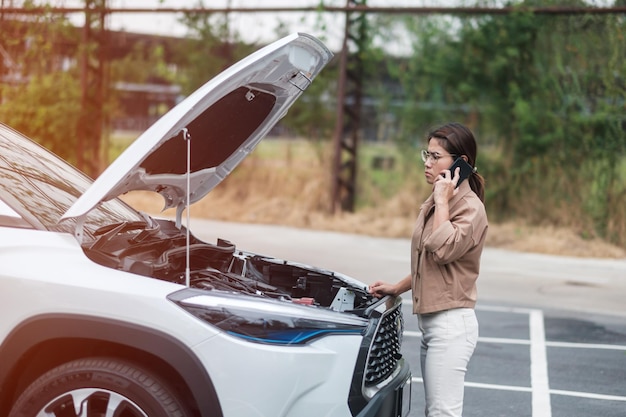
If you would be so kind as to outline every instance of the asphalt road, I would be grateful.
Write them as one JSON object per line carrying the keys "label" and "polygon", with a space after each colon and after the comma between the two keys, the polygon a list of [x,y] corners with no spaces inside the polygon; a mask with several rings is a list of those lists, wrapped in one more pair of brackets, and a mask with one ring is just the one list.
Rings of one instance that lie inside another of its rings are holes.
{"label": "asphalt road", "polygon": [[[479,301],[476,308],[480,326],[480,338],[466,377],[464,417],[626,417],[626,259],[616,260],[587,259],[539,255],[486,248],[483,254],[479,284]],[[391,239],[263,225],[230,223],[192,219],[191,229],[197,237],[212,243],[219,237],[229,240],[241,249],[341,272],[367,283],[378,279],[391,280],[400,279],[408,273],[410,242],[406,239]],[[406,327],[402,352],[410,364],[413,376],[411,417],[423,416],[424,403],[419,358],[420,334],[407,297],[404,307]]]}

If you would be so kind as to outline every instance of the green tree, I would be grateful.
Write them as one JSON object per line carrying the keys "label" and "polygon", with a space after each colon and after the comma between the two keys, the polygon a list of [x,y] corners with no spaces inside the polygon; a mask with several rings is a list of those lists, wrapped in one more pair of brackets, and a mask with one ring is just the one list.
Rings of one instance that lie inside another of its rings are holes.
{"label": "green tree", "polygon": [[176,71],[168,66],[165,48],[163,45],[156,44],[152,47],[146,42],[137,42],[128,54],[118,59],[111,61],[111,78],[112,82],[121,81],[133,83],[147,83],[154,80],[162,82],[172,83],[176,83]]}
{"label": "green tree", "polygon": [[76,165],[76,152],[77,140],[74,130],[77,118],[80,113],[80,94],[75,75],[69,72],[55,72],[53,73],[33,76],[28,83],[9,88],[3,87],[3,101],[0,105],[0,120],[21,132],[35,139],[41,144]]}
{"label": "green tree", "polygon": [[[599,235],[620,243],[626,242],[626,217],[615,207],[623,207],[625,194],[623,166],[626,152],[624,105],[624,68],[625,62],[623,17],[619,15],[538,15],[528,11],[527,6],[548,6],[546,2],[523,1],[506,5],[517,7],[519,11],[506,15],[490,15],[466,17],[406,17],[405,23],[414,45],[413,55],[392,71],[403,87],[405,104],[396,112],[400,127],[398,141],[409,144],[412,131],[423,132],[429,121],[459,119],[471,125],[477,133],[483,147],[477,164],[488,180],[487,201],[493,219],[524,218],[531,222],[576,226],[586,235]],[[576,1],[551,3],[575,6],[585,4]]]}
{"label": "green tree", "polygon": [[[257,48],[255,46],[242,43],[238,35],[231,30],[228,14],[224,15],[201,13],[193,14],[187,12],[180,21],[188,28],[186,46],[181,48],[177,61],[182,64],[177,78],[183,89],[183,94],[189,94],[228,67],[243,58]],[[205,7],[204,0],[198,0],[197,7]]]}
{"label": "green tree", "polygon": [[[80,87],[76,70],[59,71],[54,69],[62,66],[58,61],[60,56],[68,53],[67,45],[71,44],[72,29],[67,20],[61,17],[44,14],[23,19],[6,19],[0,32],[0,44],[6,51],[10,51],[13,65],[9,70],[17,81],[11,84],[0,84],[0,120],[43,144],[61,156],[75,163],[76,136],[75,129],[80,112]],[[24,7],[34,6],[34,2],[26,2]]]}

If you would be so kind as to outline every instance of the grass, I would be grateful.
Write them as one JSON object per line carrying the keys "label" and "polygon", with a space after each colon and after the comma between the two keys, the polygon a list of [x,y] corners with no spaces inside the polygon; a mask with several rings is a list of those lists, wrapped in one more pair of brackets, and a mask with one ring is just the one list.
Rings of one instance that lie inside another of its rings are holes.
{"label": "grass", "polygon": [[[238,168],[207,196],[190,208],[192,216],[219,220],[250,223],[277,224],[294,227],[318,229],[394,238],[409,238],[420,205],[430,191],[422,176],[422,167],[418,160],[413,164],[403,163],[403,158],[390,148],[362,146],[359,161],[358,208],[355,213],[330,214],[330,202],[332,149],[330,144],[322,144],[299,140],[265,139],[258,147]],[[558,255],[605,258],[626,258],[626,250],[595,238],[584,238],[572,228],[553,227],[549,225],[535,226],[519,221],[510,221],[502,224],[490,223],[487,245],[506,249]],[[153,193],[133,192],[123,198],[140,210],[155,214],[162,208],[161,197]],[[380,155],[395,157],[394,168],[372,169],[372,159]]]}

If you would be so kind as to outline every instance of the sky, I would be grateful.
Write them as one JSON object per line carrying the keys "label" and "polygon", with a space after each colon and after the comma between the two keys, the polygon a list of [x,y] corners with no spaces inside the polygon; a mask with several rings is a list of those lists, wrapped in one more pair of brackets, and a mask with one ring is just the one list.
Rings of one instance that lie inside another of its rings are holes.
{"label": "sky", "polygon": [[[277,25],[282,22],[287,28],[286,32],[305,32],[320,38],[331,50],[340,51],[344,35],[344,15],[337,13],[323,14],[324,28],[320,25],[318,13],[301,13],[231,13],[229,17],[230,27],[244,42],[261,44],[272,42],[279,37],[276,32]],[[131,14],[112,14],[108,21],[108,29],[173,36],[186,36],[187,28],[178,22],[180,15],[165,13],[133,13]],[[316,7],[321,0],[202,0],[206,7],[218,8],[291,7]],[[367,0],[367,6],[406,7],[450,7],[475,4],[476,0]],[[109,0],[109,7],[118,8],[197,7],[201,0]],[[403,36],[394,36],[397,44],[386,46],[391,48],[390,52],[402,54],[411,50],[410,45],[402,43]],[[82,7],[85,0],[47,0],[51,5],[70,7]],[[322,0],[326,6],[342,7],[346,5],[346,0]],[[82,13],[70,17],[75,24],[82,25],[84,20]],[[588,0],[587,3],[598,6],[605,6],[610,0]],[[24,0],[2,0],[4,4],[19,5]],[[493,0],[497,4],[499,0]]]}
{"label": "sky", "polygon": [[[340,50],[344,34],[344,18],[341,14],[324,15],[325,29],[320,29],[318,13],[243,13],[230,15],[231,27],[243,41],[254,43],[267,43],[277,39],[276,28],[280,21],[286,25],[289,32],[306,32],[321,38],[331,49]],[[113,30],[124,30],[134,32],[158,34],[172,36],[185,36],[186,28],[179,23],[176,14],[154,13],[134,14],[115,14],[109,18],[108,27]],[[314,7],[319,4],[319,0],[204,0],[205,6],[215,8],[236,7],[246,8],[263,7]],[[199,0],[109,0],[109,6],[117,8],[132,7],[194,7],[198,5]],[[461,3],[463,0],[430,1],[426,0],[367,0],[367,6],[376,6],[399,7],[406,6],[434,6],[443,7]],[[51,0],[52,4],[69,7],[82,7],[83,0]],[[324,5],[341,7],[346,5],[346,0],[324,0]],[[83,20],[82,16],[78,15],[71,19],[77,24],[82,24]]]}

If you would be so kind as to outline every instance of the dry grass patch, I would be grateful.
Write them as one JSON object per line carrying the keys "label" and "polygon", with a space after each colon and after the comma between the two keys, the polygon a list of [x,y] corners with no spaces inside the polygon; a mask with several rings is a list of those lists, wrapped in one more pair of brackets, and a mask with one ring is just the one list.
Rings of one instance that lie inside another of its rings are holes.
{"label": "dry grass patch", "polygon": [[488,236],[487,244],[490,246],[520,251],[557,255],[562,255],[580,257],[605,258],[626,258],[626,250],[597,238],[585,239],[573,230],[565,228],[558,228],[551,226],[539,227],[511,222],[492,226]]}

